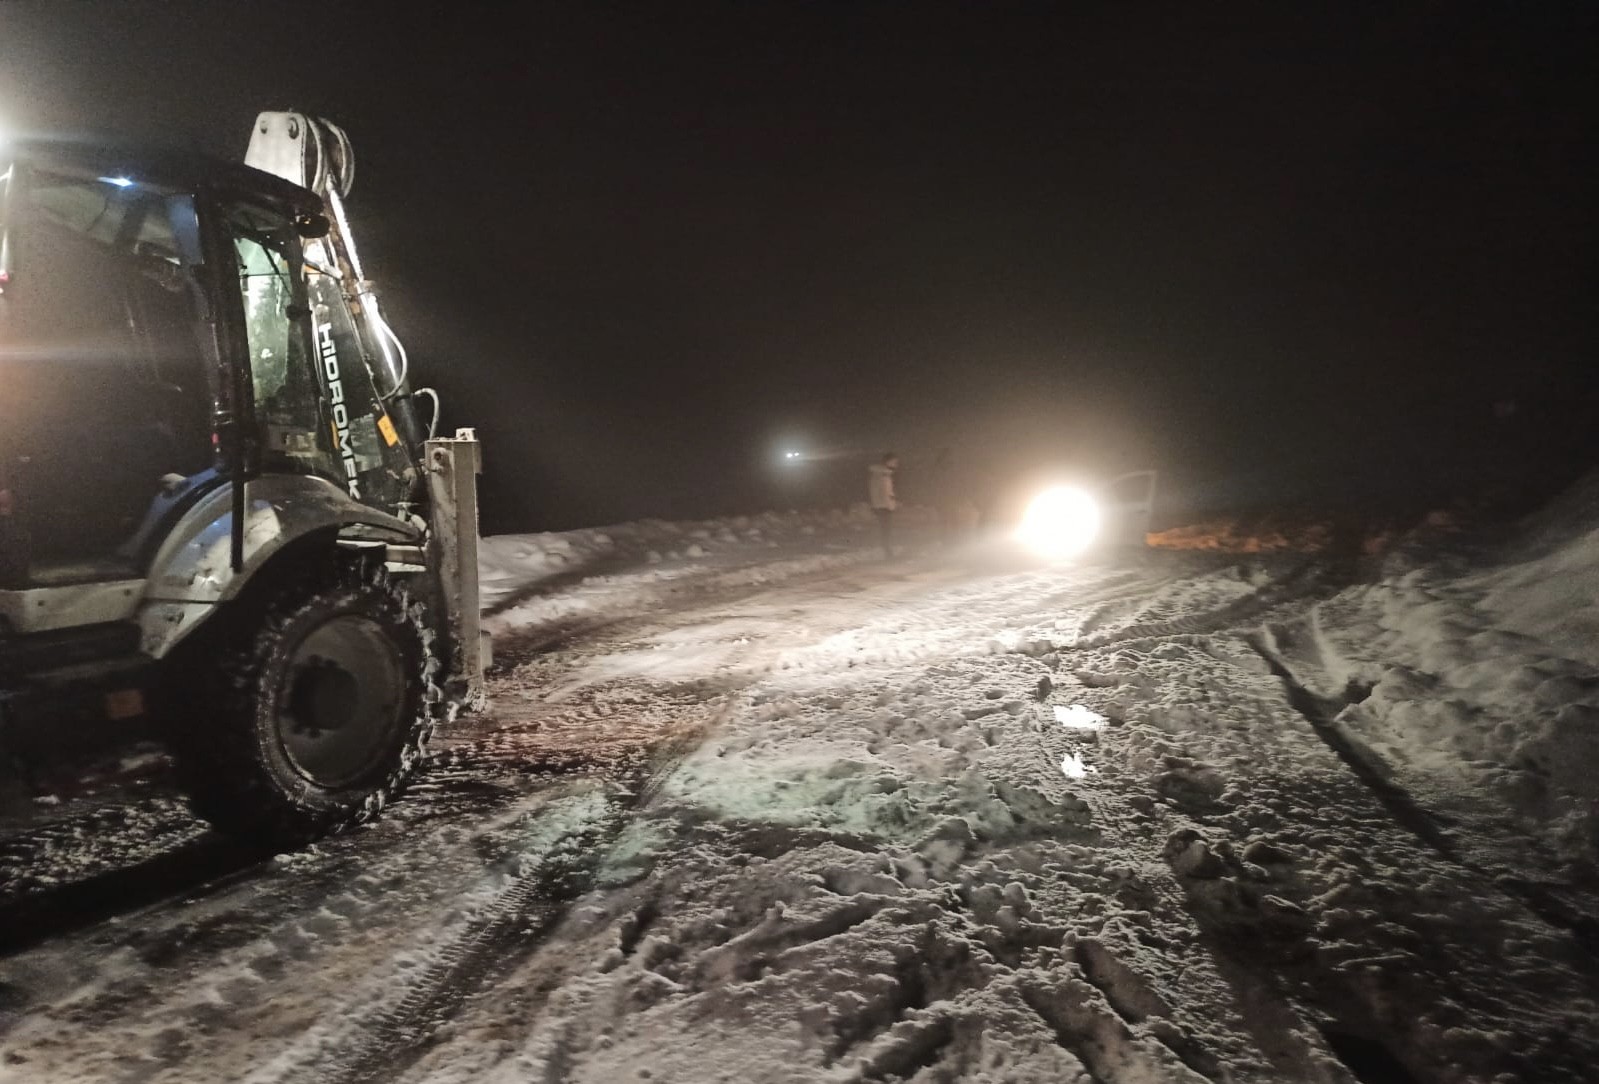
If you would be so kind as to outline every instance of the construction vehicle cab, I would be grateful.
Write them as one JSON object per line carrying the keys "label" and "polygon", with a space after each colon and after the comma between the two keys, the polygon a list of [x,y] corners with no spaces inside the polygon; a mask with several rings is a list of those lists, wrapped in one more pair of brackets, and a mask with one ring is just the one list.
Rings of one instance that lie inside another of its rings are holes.
{"label": "construction vehicle cab", "polygon": [[276,844],[293,844],[370,818],[403,783],[438,717],[481,692],[482,657],[476,622],[476,444],[467,430],[453,440],[433,440],[410,383],[407,360],[362,270],[343,206],[354,170],[349,144],[338,127],[297,113],[267,113],[258,118],[245,164],[83,143],[22,142],[0,147],[0,742],[25,745],[30,731],[135,714],[157,701],[198,811],[221,828]]}

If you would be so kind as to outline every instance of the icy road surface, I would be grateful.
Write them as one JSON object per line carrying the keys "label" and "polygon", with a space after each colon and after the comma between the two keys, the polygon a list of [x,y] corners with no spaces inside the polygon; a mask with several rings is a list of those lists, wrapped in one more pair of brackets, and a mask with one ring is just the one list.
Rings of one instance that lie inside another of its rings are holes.
{"label": "icy road surface", "polygon": [[190,822],[154,757],[5,821],[0,856],[8,951],[0,960],[0,1081],[615,1082],[622,1081],[1585,1082],[1599,1074],[1599,975],[1592,889],[1598,671],[1551,594],[1505,593],[1547,561],[1582,562],[1587,534],[1559,531],[1471,560],[1403,549],[1361,568],[1300,555],[1254,558],[1153,552],[1118,562],[1035,568],[975,555],[878,560],[850,520],[789,530],[777,521],[488,540],[484,571],[499,656],[491,710],[448,729],[409,795],[370,829],[262,862]]}

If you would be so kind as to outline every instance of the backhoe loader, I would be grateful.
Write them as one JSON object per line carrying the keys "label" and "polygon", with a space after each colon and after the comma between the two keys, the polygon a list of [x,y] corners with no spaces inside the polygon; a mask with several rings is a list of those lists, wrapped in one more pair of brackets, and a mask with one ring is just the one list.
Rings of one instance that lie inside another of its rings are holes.
{"label": "backhoe loader", "polygon": [[25,749],[43,733],[70,740],[73,729],[151,718],[169,743],[196,813],[224,831],[273,847],[291,847],[371,819],[403,788],[436,724],[482,696],[486,646],[478,629],[476,480],[481,454],[471,429],[435,439],[438,396],[413,386],[407,357],[364,273],[345,209],[355,170],[349,139],[334,123],[299,113],[269,112],[256,119],[243,165],[196,155],[86,142],[22,140],[0,145],[0,746]]}

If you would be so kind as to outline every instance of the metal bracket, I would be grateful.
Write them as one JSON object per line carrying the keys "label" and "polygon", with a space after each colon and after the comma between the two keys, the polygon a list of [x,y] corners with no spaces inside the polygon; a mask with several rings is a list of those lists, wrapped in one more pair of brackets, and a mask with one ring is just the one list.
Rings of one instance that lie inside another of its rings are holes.
{"label": "metal bracket", "polygon": [[425,460],[431,517],[429,546],[438,578],[451,646],[451,680],[464,684],[466,705],[480,708],[486,698],[484,673],[489,663],[490,647],[481,625],[479,577],[477,476],[482,470],[481,447],[472,428],[462,428],[451,438],[436,438],[426,441]]}

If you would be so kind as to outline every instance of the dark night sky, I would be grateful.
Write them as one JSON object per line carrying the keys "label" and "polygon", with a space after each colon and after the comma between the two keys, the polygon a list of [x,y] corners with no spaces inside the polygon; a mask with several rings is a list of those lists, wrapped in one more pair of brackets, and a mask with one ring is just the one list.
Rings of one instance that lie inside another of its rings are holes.
{"label": "dark night sky", "polygon": [[[1562,473],[1594,452],[1596,85],[1599,9],[1590,4],[1431,5],[1308,14],[1299,5],[1059,8],[1006,5],[512,5],[88,4],[0,3],[0,123],[24,130],[108,129],[238,157],[259,108],[294,108],[326,114],[350,130],[360,164],[351,208],[364,256],[416,361],[447,396],[449,425],[476,423],[490,444],[486,528],[558,527],[652,515],[692,516],[788,501],[769,467],[778,442],[904,451],[910,464],[944,443],[1005,469],[1073,458],[1093,467],[1160,465],[1187,502],[1448,487],[1508,440]],[[1512,396],[1522,405],[1515,421],[1495,426],[1491,403]]]}

